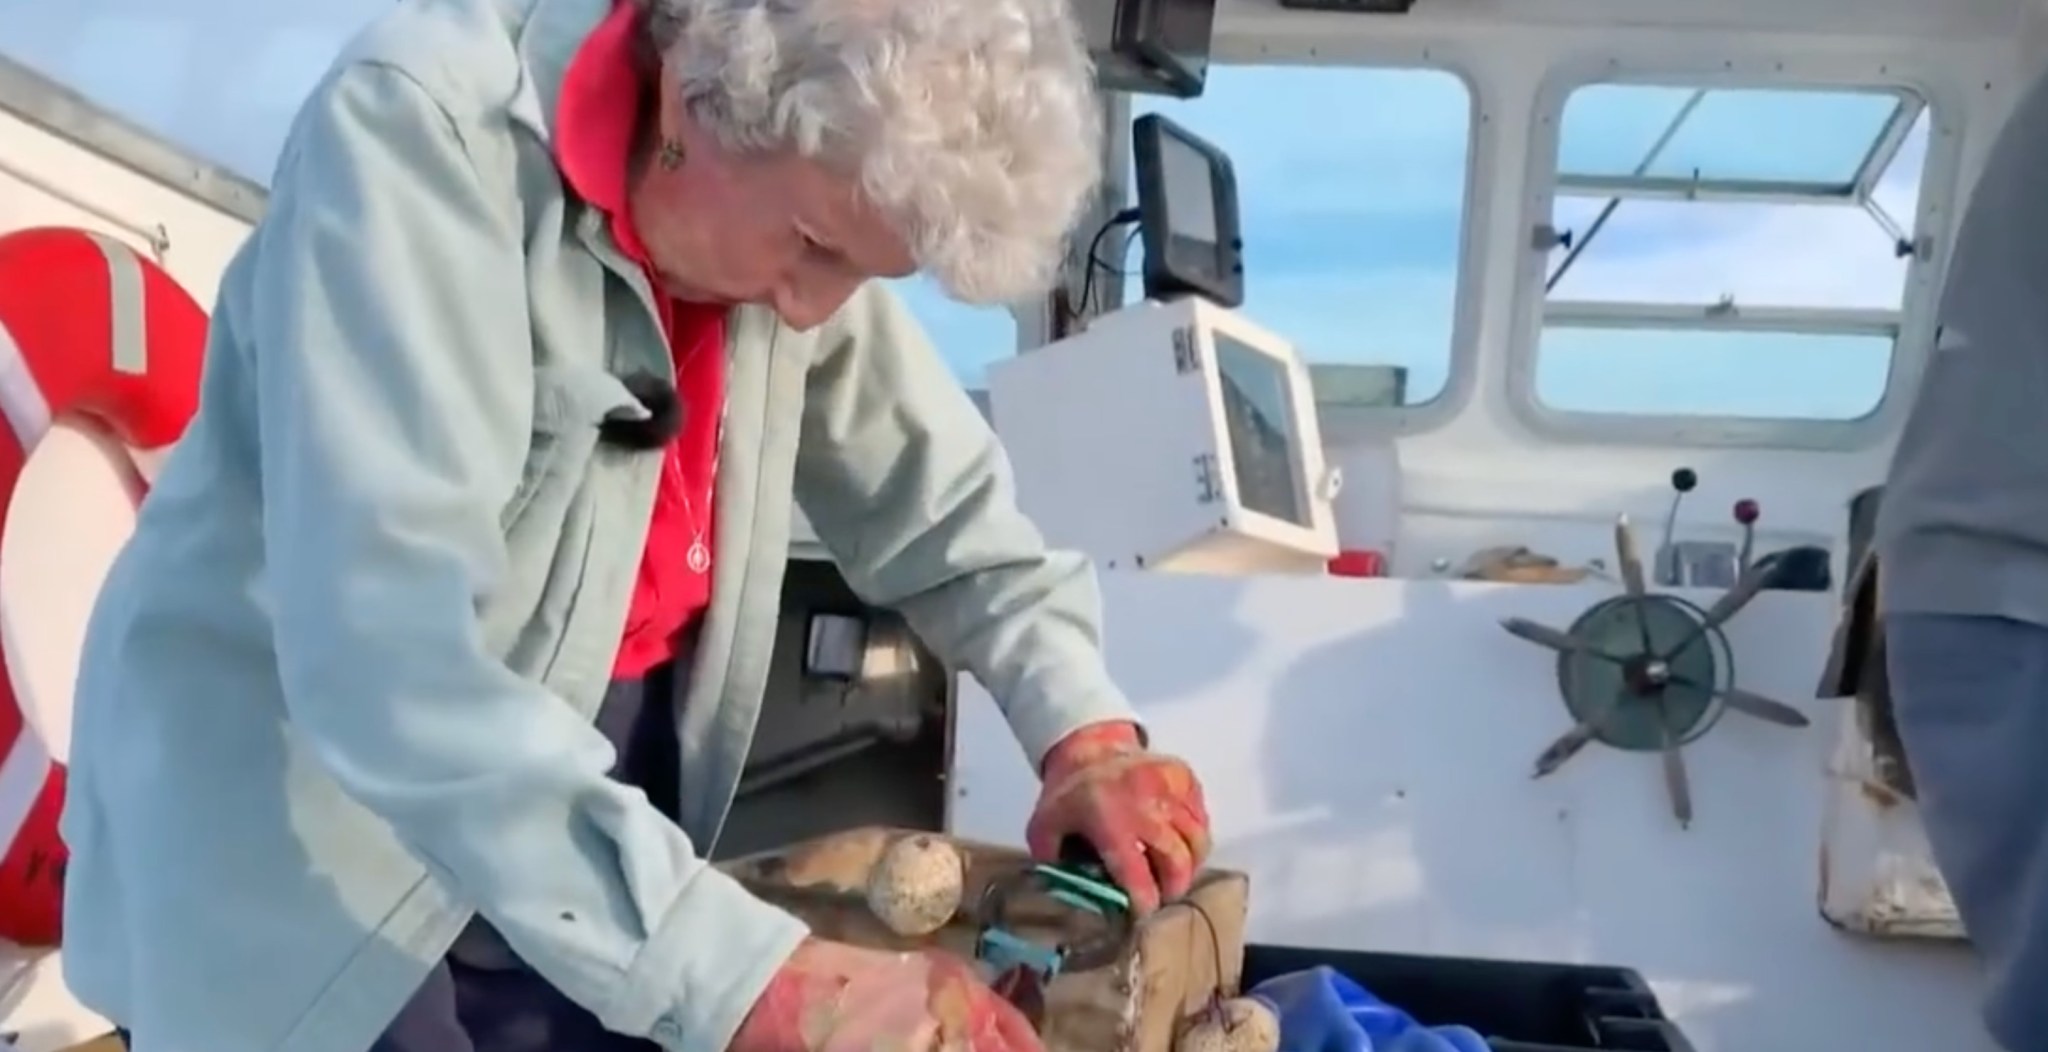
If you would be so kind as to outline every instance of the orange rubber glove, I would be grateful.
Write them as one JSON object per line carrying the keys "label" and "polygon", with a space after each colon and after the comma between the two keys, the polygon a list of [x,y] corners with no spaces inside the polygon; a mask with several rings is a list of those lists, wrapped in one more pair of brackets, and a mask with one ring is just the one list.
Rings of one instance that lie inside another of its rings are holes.
{"label": "orange rubber glove", "polygon": [[906,953],[873,950],[814,938],[805,941],[772,980],[740,1026],[729,1052],[1043,1052],[1042,1043],[1019,1011],[996,995],[979,977],[973,965],[941,950]]}
{"label": "orange rubber glove", "polygon": [[1186,894],[1211,848],[1209,819],[1199,780],[1182,760],[1147,750],[1135,725],[1127,722],[1108,722],[1079,728],[1049,750],[1042,767],[1042,792],[1025,834],[1031,853],[1042,861],[1057,861],[1061,842],[1068,836],[1080,836],[1095,848],[1110,876],[1131,896],[1134,913],[1149,913],[1163,902]]}

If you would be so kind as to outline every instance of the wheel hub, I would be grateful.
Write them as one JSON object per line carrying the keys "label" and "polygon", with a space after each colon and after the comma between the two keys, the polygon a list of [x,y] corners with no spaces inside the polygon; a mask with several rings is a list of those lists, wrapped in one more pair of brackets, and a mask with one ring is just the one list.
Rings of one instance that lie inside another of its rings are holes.
{"label": "wheel hub", "polygon": [[1622,666],[1624,684],[1630,693],[1640,698],[1650,698],[1661,694],[1671,681],[1672,672],[1669,663],[1652,656],[1636,655],[1627,658]]}
{"label": "wheel hub", "polygon": [[[1713,692],[1729,678],[1727,655],[1718,633],[1698,633],[1703,613],[1679,597],[1654,593],[1639,600],[1618,596],[1594,605],[1572,623],[1569,632],[1611,658],[1565,653],[1558,655],[1557,672],[1560,695],[1573,720],[1597,725],[1596,739],[1627,751],[1661,752],[1668,736],[1687,743],[1706,733],[1722,714]],[[1643,645],[1646,625],[1650,646]]]}

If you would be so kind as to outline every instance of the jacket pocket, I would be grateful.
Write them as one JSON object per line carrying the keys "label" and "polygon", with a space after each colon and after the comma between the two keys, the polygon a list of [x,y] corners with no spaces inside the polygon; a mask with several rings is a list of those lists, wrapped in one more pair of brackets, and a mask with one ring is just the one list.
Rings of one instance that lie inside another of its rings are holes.
{"label": "jacket pocket", "polygon": [[519,485],[501,513],[501,526],[508,534],[519,524],[540,494],[555,486],[572,485],[586,469],[597,447],[601,423],[613,414],[641,412],[641,404],[618,378],[594,367],[546,366],[537,369],[532,433]]}

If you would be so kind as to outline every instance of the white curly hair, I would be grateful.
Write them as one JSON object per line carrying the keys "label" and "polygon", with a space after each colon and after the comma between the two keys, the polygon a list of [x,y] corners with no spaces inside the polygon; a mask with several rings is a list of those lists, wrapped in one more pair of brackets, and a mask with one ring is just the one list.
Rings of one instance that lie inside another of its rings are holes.
{"label": "white curly hair", "polygon": [[1051,287],[1064,254],[1064,239],[1081,216],[1101,175],[1102,128],[1091,63],[1067,0],[637,0],[647,12],[650,42],[676,80],[688,110],[724,145],[737,150],[793,149],[848,173],[908,243],[919,265],[957,299],[982,304],[1024,299]]}

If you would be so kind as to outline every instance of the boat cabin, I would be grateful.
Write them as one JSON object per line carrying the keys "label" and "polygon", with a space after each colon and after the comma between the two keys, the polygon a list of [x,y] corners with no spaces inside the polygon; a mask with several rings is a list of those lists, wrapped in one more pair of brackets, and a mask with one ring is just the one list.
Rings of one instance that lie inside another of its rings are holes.
{"label": "boat cabin", "polygon": [[[1858,611],[1860,557],[1889,457],[1932,342],[1932,311],[1962,204],[2014,96],[2048,63],[2048,8],[2029,0],[1079,0],[1103,58],[1110,172],[1054,295],[1006,307],[966,308],[914,278],[898,287],[1010,449],[1021,500],[1055,543],[1087,551],[1102,568],[1110,662],[1162,746],[1187,755],[1207,780],[1221,863],[1252,874],[1252,939],[1270,944],[1612,963],[1640,969],[1698,1050],[1984,1051],[1974,969],[1919,820]],[[262,213],[265,179],[293,110],[344,38],[385,6],[376,0],[0,3],[0,231],[74,225],[134,247],[207,305],[226,260]],[[773,698],[721,855],[848,825],[884,822],[1018,841],[1034,785],[989,696],[938,660],[897,617],[862,603],[807,534],[793,549]],[[133,522],[137,459],[87,419],[58,418],[37,443],[6,513],[0,567],[6,669],[48,754],[63,759],[77,646],[95,587]],[[25,1052],[51,1052],[102,1028],[66,996],[52,959],[25,951],[1,971],[0,1024]],[[1586,645],[1622,647],[1639,629],[1658,644],[1615,663],[1586,657]],[[1538,757],[1583,726],[1579,750],[1533,779]],[[0,834],[7,833],[9,768],[0,765]]]}

